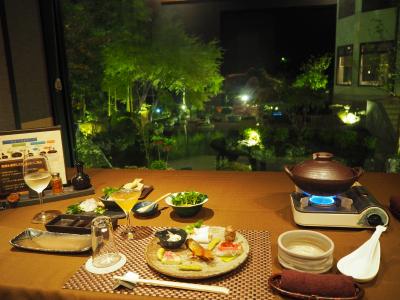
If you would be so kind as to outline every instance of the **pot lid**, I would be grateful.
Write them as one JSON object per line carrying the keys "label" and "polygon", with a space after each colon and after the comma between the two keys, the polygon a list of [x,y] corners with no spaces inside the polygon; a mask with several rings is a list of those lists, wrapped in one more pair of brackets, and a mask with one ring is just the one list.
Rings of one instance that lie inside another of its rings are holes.
{"label": "pot lid", "polygon": [[305,161],[299,164],[294,166],[291,171],[294,176],[311,179],[322,180],[346,180],[354,177],[354,170],[336,161],[332,160],[333,154],[326,152],[318,152],[313,154],[313,160]]}

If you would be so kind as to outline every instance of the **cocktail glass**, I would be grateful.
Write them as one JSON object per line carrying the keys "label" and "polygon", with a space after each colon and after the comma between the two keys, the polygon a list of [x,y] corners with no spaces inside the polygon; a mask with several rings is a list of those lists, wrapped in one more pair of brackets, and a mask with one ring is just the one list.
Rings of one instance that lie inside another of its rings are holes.
{"label": "cocktail glass", "polygon": [[137,202],[141,194],[141,190],[127,189],[120,189],[110,195],[111,199],[115,201],[118,205],[124,212],[126,216],[127,222],[127,227],[122,234],[128,239],[133,239],[134,237],[134,232],[132,227],[131,226],[130,217],[130,213],[133,207]]}

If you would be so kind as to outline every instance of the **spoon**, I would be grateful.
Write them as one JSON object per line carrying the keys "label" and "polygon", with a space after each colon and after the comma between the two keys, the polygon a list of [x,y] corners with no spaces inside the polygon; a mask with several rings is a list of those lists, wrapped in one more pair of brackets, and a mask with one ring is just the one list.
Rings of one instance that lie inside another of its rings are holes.
{"label": "spoon", "polygon": [[154,206],[154,205],[163,199],[171,194],[172,193],[169,193],[165,194],[153,202],[136,210],[139,213],[145,213],[151,210]]}
{"label": "spoon", "polygon": [[387,230],[386,226],[378,225],[370,239],[365,242],[357,249],[348,255],[340,259],[337,264],[337,267],[342,274],[346,275],[351,276],[357,281],[362,282],[366,282],[372,280],[377,274],[379,269],[380,259],[380,247],[379,238],[382,233]]}

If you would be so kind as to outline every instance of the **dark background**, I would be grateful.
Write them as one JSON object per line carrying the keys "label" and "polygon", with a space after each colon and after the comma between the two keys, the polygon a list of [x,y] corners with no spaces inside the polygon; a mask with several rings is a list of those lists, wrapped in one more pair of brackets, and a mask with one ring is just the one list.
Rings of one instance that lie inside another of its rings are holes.
{"label": "dark background", "polygon": [[[237,73],[242,73],[253,67],[265,68],[268,73],[275,74],[283,72],[288,73],[295,73],[301,65],[305,61],[312,55],[318,56],[327,53],[334,54],[335,39],[336,6],[315,6],[311,7],[297,7],[275,8],[260,10],[226,11],[221,13],[221,45],[224,50],[224,59],[222,70],[224,74]],[[286,57],[287,63],[281,62],[281,57]]]}

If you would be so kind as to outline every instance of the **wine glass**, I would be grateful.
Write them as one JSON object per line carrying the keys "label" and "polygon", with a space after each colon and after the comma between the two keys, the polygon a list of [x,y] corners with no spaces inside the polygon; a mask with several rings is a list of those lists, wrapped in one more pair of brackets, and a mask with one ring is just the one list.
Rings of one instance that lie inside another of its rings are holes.
{"label": "wine glass", "polygon": [[134,234],[133,229],[131,226],[130,219],[130,213],[133,207],[137,202],[141,194],[141,190],[127,189],[121,189],[115,192],[114,192],[110,195],[111,199],[115,201],[119,207],[123,210],[126,216],[127,222],[127,226],[126,230],[122,233],[127,239],[132,239],[134,238]]}
{"label": "wine glass", "polygon": [[[25,155],[23,162],[23,174],[24,180],[27,186],[38,193],[40,205],[43,210],[43,199],[42,193],[44,189],[48,186],[51,179],[51,172],[49,164],[47,158],[43,155],[39,155],[33,156]],[[46,223],[52,219],[57,216],[56,211],[43,211],[42,211],[34,216],[31,223]]]}

